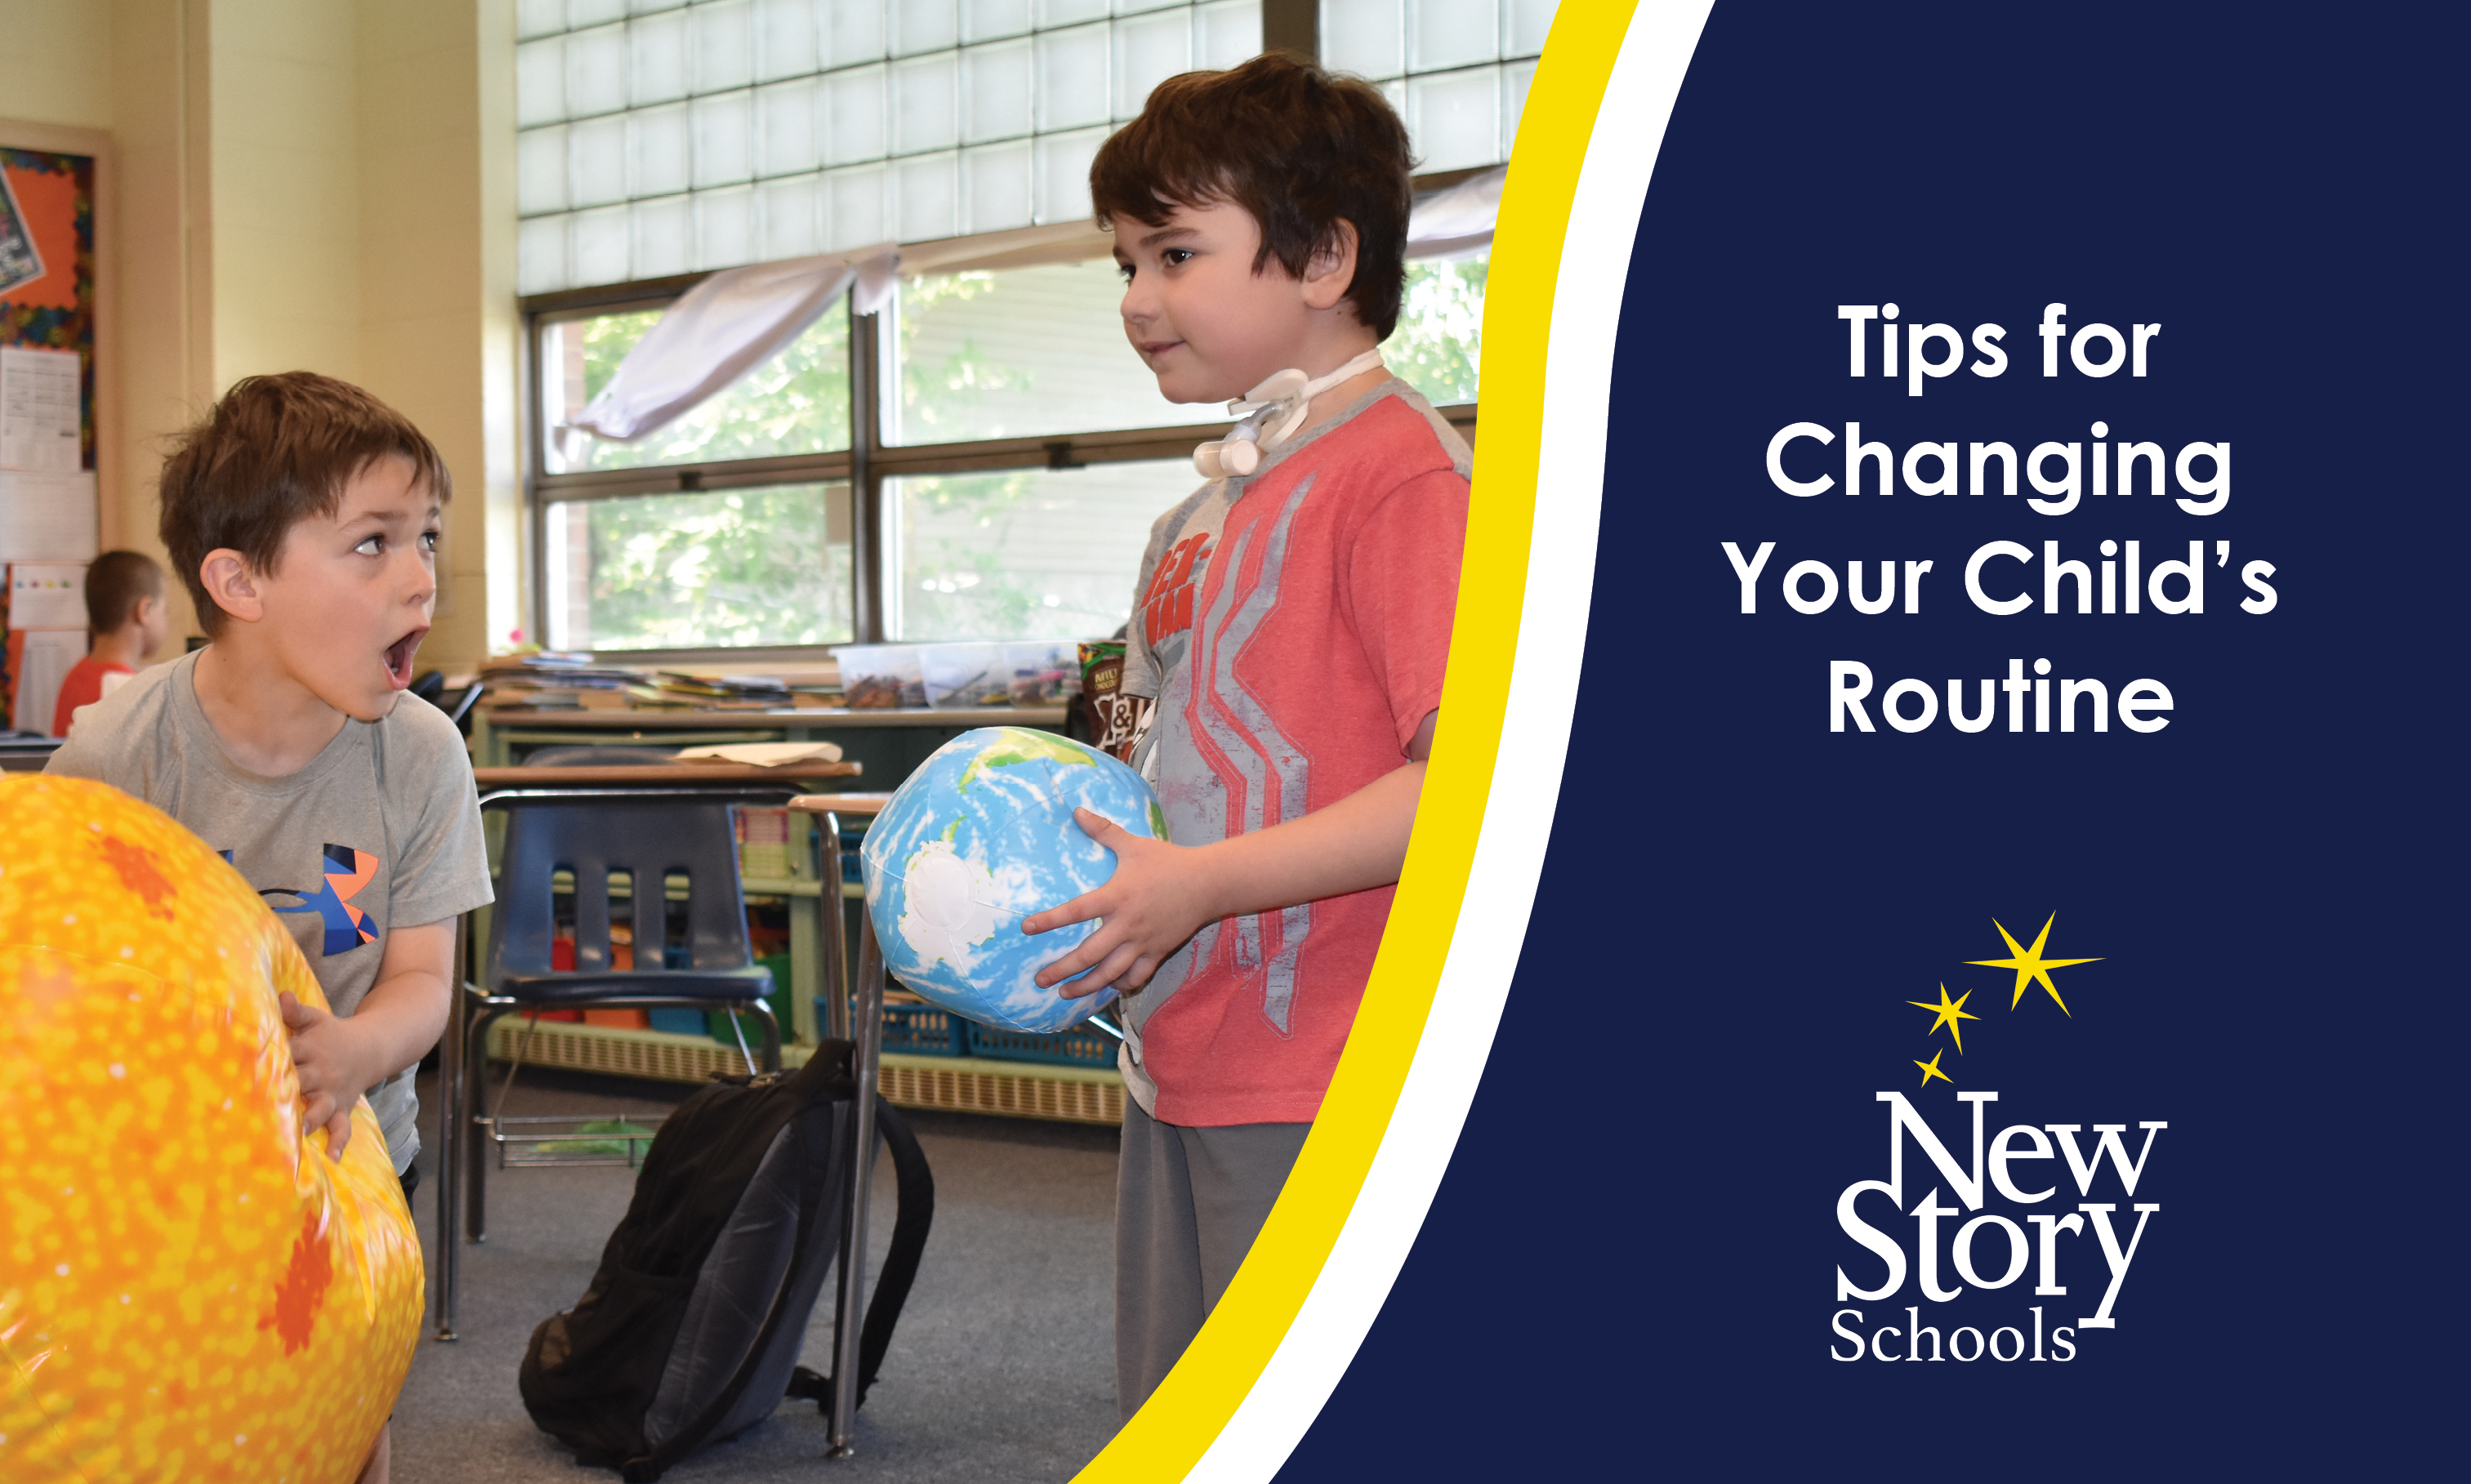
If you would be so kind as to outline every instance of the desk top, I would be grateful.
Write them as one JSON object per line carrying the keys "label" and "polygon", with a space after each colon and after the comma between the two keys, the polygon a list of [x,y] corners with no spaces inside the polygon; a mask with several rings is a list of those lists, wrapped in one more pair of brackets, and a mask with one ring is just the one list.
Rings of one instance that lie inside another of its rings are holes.
{"label": "desk top", "polygon": [[1064,726],[1069,714],[1066,706],[1011,706],[939,709],[924,708],[794,708],[690,710],[665,709],[538,709],[521,705],[490,706],[485,703],[480,708],[494,728],[518,729],[532,727],[640,730],[702,730],[795,726],[816,728],[940,727],[960,729],[1002,725],[1054,728]]}
{"label": "desk top", "polygon": [[832,813],[855,816],[871,816],[881,812],[893,796],[888,792],[844,792],[838,793],[807,794],[790,801],[788,807],[792,811],[817,813]]}
{"label": "desk top", "polygon": [[721,763],[668,763],[630,765],[586,765],[541,766],[476,766],[474,778],[481,789],[676,786],[682,788],[713,785],[792,784],[859,776],[862,765],[852,762],[805,762],[773,766]]}

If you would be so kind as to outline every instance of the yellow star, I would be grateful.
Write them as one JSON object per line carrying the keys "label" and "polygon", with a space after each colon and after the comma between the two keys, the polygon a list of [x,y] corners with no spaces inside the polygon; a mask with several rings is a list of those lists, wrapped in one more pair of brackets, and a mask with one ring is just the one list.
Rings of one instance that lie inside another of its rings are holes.
{"label": "yellow star", "polygon": [[1970,990],[1952,1002],[1948,1001],[1943,982],[1939,986],[1940,1001],[1936,1005],[1920,1001],[1907,1001],[1912,1005],[1936,1012],[1937,1018],[1927,1034],[1932,1034],[1943,1025],[1950,1030],[1961,1055],[1963,1051],[1960,1021],[1967,1019],[1979,1019],[1961,1008],[1969,997]]}
{"label": "yellow star", "polygon": [[1927,1063],[1917,1060],[1913,1064],[1924,1071],[1922,1087],[1926,1088],[1930,1080],[1935,1077],[1943,1080],[1949,1080],[1953,1086],[1952,1079],[1940,1070],[1938,1063],[1944,1052],[1943,1048]]}
{"label": "yellow star", "polygon": [[2055,919],[2055,912],[2030,949],[2022,948],[2001,924],[1993,922],[2012,954],[2009,959],[1968,961],[1971,965],[2013,969],[2016,975],[2012,1010],[2020,1003],[2022,992],[2029,982],[2038,982],[2066,1014],[2072,1015],[2057,992],[2048,971],[2055,968],[2103,961],[2097,958],[2064,959],[2046,959],[2040,956]]}

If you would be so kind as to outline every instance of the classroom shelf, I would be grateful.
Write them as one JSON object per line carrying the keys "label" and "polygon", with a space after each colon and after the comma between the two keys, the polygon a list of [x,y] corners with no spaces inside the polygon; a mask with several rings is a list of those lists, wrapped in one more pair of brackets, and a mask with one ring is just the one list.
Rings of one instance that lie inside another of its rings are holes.
{"label": "classroom shelf", "polygon": [[[1120,1076],[1114,1069],[1038,1065],[965,1057],[930,1057],[886,1053],[882,1057],[881,1089],[894,1105],[1101,1124],[1121,1124],[1125,1095]],[[535,1025],[524,1058],[529,1065],[700,1085],[715,1072],[741,1073],[745,1067],[735,1047],[724,1047],[706,1036],[543,1021]],[[511,1014],[496,1022],[490,1029],[489,1057],[500,1062],[511,1060],[528,1023]],[[813,1048],[793,1043],[782,1048],[784,1067],[802,1066]]]}

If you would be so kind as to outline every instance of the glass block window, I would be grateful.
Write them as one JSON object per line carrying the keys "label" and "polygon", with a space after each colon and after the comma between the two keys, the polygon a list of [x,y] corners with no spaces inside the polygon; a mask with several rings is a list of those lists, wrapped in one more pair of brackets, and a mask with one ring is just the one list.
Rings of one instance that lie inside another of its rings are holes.
{"label": "glass block window", "polygon": [[647,648],[707,648],[842,644],[852,639],[852,551],[849,484],[835,482],[552,503],[544,509],[545,604],[550,648],[604,652]]}
{"label": "glass block window", "polygon": [[1330,70],[1356,74],[1378,83],[1406,123],[1421,173],[1437,173],[1506,162],[1536,64],[1555,12],[1557,0],[1319,0],[1320,62]]}
{"label": "glass block window", "polygon": [[1260,0],[518,0],[518,292],[530,294],[641,280],[898,241],[924,242],[1087,217],[1087,164],[1107,132],[1137,113],[1154,83],[1188,69],[1231,67],[1259,51]]}

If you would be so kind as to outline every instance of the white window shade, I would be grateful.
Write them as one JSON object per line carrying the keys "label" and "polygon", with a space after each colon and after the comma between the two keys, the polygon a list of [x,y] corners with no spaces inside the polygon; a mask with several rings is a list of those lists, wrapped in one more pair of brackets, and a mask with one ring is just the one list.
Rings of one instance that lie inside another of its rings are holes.
{"label": "white window shade", "polygon": [[[858,247],[894,238],[914,242],[1087,219],[1089,160],[1108,130],[1135,115],[1158,80],[1196,67],[1228,68],[1259,52],[1260,0],[517,0],[519,293],[538,294]],[[1499,132],[1451,115],[1460,138]]]}

